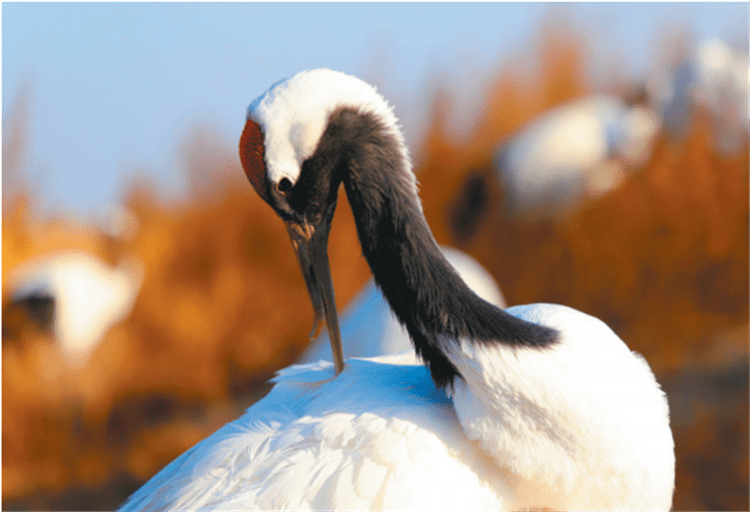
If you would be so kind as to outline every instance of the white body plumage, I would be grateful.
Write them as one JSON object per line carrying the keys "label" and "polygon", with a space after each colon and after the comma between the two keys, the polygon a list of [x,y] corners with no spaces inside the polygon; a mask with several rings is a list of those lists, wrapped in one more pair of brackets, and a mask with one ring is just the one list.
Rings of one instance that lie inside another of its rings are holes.
{"label": "white body plumage", "polygon": [[[370,359],[350,359],[343,373],[335,378],[329,361],[293,366],[281,371],[270,394],[247,410],[244,416],[220,429],[167,466],[125,504],[124,510],[192,509],[371,509],[388,508],[453,509],[546,507],[555,510],[586,509],[670,509],[674,476],[674,455],[666,400],[647,365],[599,320],[564,306],[538,304],[508,308],[511,314],[564,329],[562,343],[542,354],[503,347],[468,348],[451,360],[462,361],[467,380],[457,380],[452,398],[434,386],[429,373],[412,352]],[[642,459],[651,460],[652,474],[642,473]]]}

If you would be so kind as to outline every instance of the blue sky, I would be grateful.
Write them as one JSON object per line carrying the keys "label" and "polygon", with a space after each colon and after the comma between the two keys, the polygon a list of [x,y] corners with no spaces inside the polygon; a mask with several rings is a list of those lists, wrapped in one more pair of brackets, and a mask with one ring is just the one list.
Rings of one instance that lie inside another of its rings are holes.
{"label": "blue sky", "polygon": [[457,105],[469,108],[488,78],[513,57],[526,55],[546,21],[560,15],[583,32],[593,59],[615,60],[633,78],[647,73],[664,34],[684,26],[697,39],[718,37],[747,50],[748,3],[573,4],[517,3],[270,3],[6,3],[2,4],[2,101],[4,145],[11,117],[23,96],[28,99],[28,136],[23,177],[41,197],[43,210],[66,210],[83,214],[93,213],[109,202],[120,200],[136,173],[147,174],[166,196],[184,191],[185,178],[179,163],[180,142],[197,122],[208,125],[232,146],[241,134],[246,105],[276,81],[303,69],[329,67],[356,75],[372,83],[395,105],[411,145],[417,146],[436,80],[443,80],[459,98]]}

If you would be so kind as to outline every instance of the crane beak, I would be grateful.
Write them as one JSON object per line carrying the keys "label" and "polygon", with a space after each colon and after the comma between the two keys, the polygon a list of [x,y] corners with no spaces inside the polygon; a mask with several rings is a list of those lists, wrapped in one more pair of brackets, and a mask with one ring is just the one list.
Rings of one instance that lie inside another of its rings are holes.
{"label": "crane beak", "polygon": [[321,327],[321,321],[324,317],[327,326],[335,365],[336,375],[340,374],[344,366],[343,354],[334,292],[327,251],[328,237],[330,230],[330,222],[326,221],[321,222],[317,228],[307,223],[302,224],[292,221],[287,221],[286,226],[294,248],[312,301],[314,312],[314,321],[313,328],[310,334],[311,339],[317,335]]}

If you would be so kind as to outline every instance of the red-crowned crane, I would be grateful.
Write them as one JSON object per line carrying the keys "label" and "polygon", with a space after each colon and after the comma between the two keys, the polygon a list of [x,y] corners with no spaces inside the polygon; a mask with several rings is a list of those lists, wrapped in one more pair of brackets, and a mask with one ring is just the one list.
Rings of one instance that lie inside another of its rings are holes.
{"label": "red-crowned crane", "polygon": [[52,331],[66,361],[73,369],[85,365],[92,351],[101,341],[110,328],[129,314],[139,293],[143,276],[143,270],[141,262],[133,258],[124,259],[117,267],[112,267],[93,254],[80,251],[59,251],[27,261],[12,269],[7,280],[7,285],[10,292],[11,307],[23,307],[42,328]]}
{"label": "red-crowned crane", "polygon": [[[270,394],[247,410],[245,415],[214,433],[167,466],[124,503],[124,510],[336,508],[504,509],[545,508],[556,509],[670,509],[673,494],[675,457],[666,398],[644,359],[632,352],[602,321],[562,305],[534,304],[501,310],[471,292],[439,250],[423,214],[407,150],[393,110],[372,86],[342,73],[319,68],[279,82],[251,104],[239,146],[242,165],[255,190],[285,222],[311,296],[316,322],[326,318],[335,363],[321,362],[282,369]],[[342,184],[352,207],[364,255],[385,298],[410,335],[416,352],[376,358],[343,360],[336,309],[327,256],[327,239],[339,189]]]}
{"label": "red-crowned crane", "polygon": [[506,195],[507,215],[520,218],[564,217],[577,209],[588,199],[596,197],[617,187],[624,181],[627,173],[644,165],[650,159],[653,144],[661,124],[655,112],[644,105],[628,104],[618,97],[600,94],[584,98],[556,107],[524,126],[502,143],[495,154],[494,169]]}
{"label": "red-crowned crane", "polygon": [[714,146],[723,157],[730,157],[737,154],[748,142],[748,56],[746,42],[744,48],[733,48],[721,39],[709,38],[692,47],[682,44],[672,48],[657,62],[647,82],[648,93],[656,109],[664,119],[665,131],[678,140],[684,139],[692,128],[694,111],[701,112],[710,123]]}

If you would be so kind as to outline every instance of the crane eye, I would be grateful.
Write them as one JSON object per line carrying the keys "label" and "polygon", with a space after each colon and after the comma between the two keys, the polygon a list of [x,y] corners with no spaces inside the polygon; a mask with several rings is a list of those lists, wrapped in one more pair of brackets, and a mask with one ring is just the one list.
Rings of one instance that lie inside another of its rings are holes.
{"label": "crane eye", "polygon": [[292,184],[290,180],[285,177],[281,179],[277,185],[277,190],[283,194],[284,194],[288,193],[291,189],[293,185]]}

